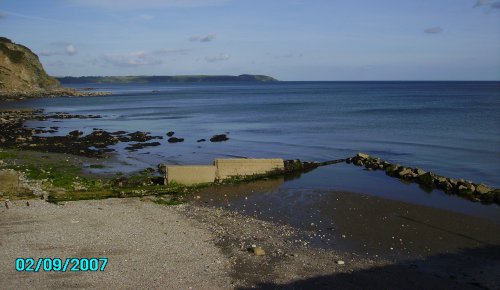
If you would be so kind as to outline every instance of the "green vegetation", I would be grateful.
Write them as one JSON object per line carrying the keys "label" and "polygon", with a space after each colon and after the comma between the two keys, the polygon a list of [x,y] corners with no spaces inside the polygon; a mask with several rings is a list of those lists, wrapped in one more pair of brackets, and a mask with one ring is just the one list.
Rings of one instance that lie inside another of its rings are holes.
{"label": "green vegetation", "polygon": [[20,63],[23,61],[25,53],[23,51],[19,50],[11,50],[7,45],[2,42],[0,42],[0,50],[14,63]]}
{"label": "green vegetation", "polygon": [[221,75],[189,75],[167,76],[97,76],[75,77],[66,77],[58,78],[59,81],[64,84],[87,83],[164,83],[187,82],[276,82],[277,80],[271,77],[263,75],[254,75],[244,74],[239,76]]}

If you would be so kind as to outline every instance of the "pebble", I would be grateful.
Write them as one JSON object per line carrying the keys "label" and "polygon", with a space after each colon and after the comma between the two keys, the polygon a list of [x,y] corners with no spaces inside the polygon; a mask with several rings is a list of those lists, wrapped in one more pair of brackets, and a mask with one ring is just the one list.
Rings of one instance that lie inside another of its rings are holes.
{"label": "pebble", "polygon": [[342,260],[339,260],[335,262],[339,265],[343,265],[346,263]]}

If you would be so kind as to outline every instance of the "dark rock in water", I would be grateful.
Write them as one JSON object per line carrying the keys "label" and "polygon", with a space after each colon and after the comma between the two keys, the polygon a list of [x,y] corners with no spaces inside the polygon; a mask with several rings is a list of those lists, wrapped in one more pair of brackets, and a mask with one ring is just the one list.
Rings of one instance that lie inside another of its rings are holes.
{"label": "dark rock in water", "polygon": [[151,136],[148,136],[148,133],[137,131],[133,133],[129,133],[128,136],[130,136],[130,140],[132,141],[139,142],[145,142],[150,140],[153,139]]}
{"label": "dark rock in water", "polygon": [[357,153],[357,156],[355,156],[361,159],[370,159],[370,156],[368,154],[364,153]]}
{"label": "dark rock in water", "polygon": [[385,169],[387,175],[391,176],[395,174],[396,173],[399,166],[392,164],[388,166]]}
{"label": "dark rock in water", "polygon": [[221,134],[219,135],[215,135],[211,138],[210,139],[211,142],[220,142],[229,140],[229,139],[226,134]]}
{"label": "dark rock in water", "polygon": [[124,131],[120,130],[121,131],[117,131],[110,133],[113,135],[123,135],[127,133],[128,132]]}
{"label": "dark rock in water", "polygon": [[78,137],[84,134],[82,133],[84,132],[77,130],[76,130],[69,132],[69,134],[68,135],[72,137]]}
{"label": "dark rock in water", "polygon": [[170,137],[168,140],[169,143],[174,143],[183,142],[184,140],[184,138],[182,138]]}
{"label": "dark rock in water", "polygon": [[479,184],[476,188],[477,189],[475,189],[478,194],[486,194],[492,191],[492,189],[487,186],[483,184]]}
{"label": "dark rock in water", "polygon": [[152,142],[148,143],[138,143],[132,144],[124,148],[127,150],[131,151],[135,151],[143,148],[146,147],[158,146],[161,145],[159,142]]}
{"label": "dark rock in water", "polygon": [[56,126],[52,126],[51,128],[50,126],[50,129],[57,130],[61,127]]}
{"label": "dark rock in water", "polygon": [[432,172],[428,172],[424,174],[419,176],[418,179],[417,178],[419,184],[423,186],[429,187],[429,188],[434,186],[434,174],[430,173]]}
{"label": "dark rock in water", "polygon": [[176,132],[170,131],[167,133],[165,134],[169,137],[172,137],[175,133]]}
{"label": "dark rock in water", "polygon": [[197,140],[197,142],[204,142],[207,140],[205,139],[201,139]]}

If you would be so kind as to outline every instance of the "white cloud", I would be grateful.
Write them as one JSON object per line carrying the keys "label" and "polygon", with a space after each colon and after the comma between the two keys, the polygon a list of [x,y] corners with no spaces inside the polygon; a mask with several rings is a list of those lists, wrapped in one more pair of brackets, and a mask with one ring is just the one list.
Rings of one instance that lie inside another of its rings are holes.
{"label": "white cloud", "polygon": [[230,56],[227,54],[221,54],[217,56],[209,56],[205,57],[205,60],[208,62],[215,62],[226,61],[230,59]]}
{"label": "white cloud", "polygon": [[73,44],[64,42],[56,42],[50,44],[51,48],[50,50],[44,50],[40,52],[39,53],[40,56],[46,56],[65,55],[72,56],[78,53],[77,49]]}
{"label": "white cloud", "polygon": [[66,46],[66,51],[65,51],[67,55],[75,55],[77,53],[77,49],[73,46],[75,45],[69,44],[71,45]]}
{"label": "white cloud", "polygon": [[500,1],[482,0],[477,0],[473,7],[480,7],[482,6],[492,8],[500,9]]}
{"label": "white cloud", "polygon": [[424,32],[427,34],[437,34],[443,32],[443,29],[441,27],[437,26],[436,27],[432,27],[424,29]]}
{"label": "white cloud", "polygon": [[120,54],[107,54],[101,57],[105,64],[123,67],[148,66],[146,65],[158,65],[163,64],[166,56],[175,55],[185,55],[189,53],[189,49],[174,49],[170,50],[164,49],[159,50],[151,51],[142,51],[132,52]]}
{"label": "white cloud", "polygon": [[112,9],[124,9],[131,10],[143,8],[150,8],[173,7],[186,7],[184,8],[194,7],[209,6],[221,4],[231,0],[143,0],[139,1],[135,0],[65,0],[77,5],[84,6],[89,6]]}
{"label": "white cloud", "polygon": [[209,42],[213,41],[216,37],[216,35],[214,34],[208,34],[210,35],[202,36],[193,36],[189,38],[189,41],[194,42]]}

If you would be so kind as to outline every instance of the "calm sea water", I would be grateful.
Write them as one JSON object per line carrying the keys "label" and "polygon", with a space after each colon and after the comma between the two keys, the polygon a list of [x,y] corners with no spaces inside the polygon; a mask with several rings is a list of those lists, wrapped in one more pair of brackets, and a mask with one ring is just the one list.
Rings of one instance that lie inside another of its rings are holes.
{"label": "calm sea water", "polygon": [[[358,152],[365,152],[402,165],[415,166],[446,176],[468,179],[500,188],[500,82],[280,82],[257,84],[235,83],[201,84],[167,84],[85,85],[113,92],[114,96],[83,98],[65,98],[29,100],[5,104],[1,106],[42,108],[49,112],[62,111],[80,114],[101,114],[103,119],[81,120],[66,120],[56,125],[61,127],[60,135],[77,128],[89,133],[94,128],[109,130],[145,131],[164,136],[167,131],[175,131],[175,136],[185,138],[185,143],[170,144],[164,139],[161,146],[148,148],[133,152],[124,151],[125,144],[116,145],[119,152],[116,161],[122,172],[160,163],[189,164],[208,164],[215,158],[229,156],[299,158],[303,160],[323,161],[351,156]],[[484,206],[437,193],[431,194],[433,198],[415,196],[429,196],[413,185],[408,185],[376,173],[365,172],[353,166],[339,165],[320,169],[298,180],[286,183],[285,187],[333,189],[369,192],[387,197],[448,208],[474,212],[484,210]],[[196,143],[200,139],[228,132],[230,141],[218,143]],[[43,122],[30,122],[32,126],[54,126],[53,121]],[[359,174],[368,176],[361,180],[356,179]],[[493,214],[499,217],[496,207]]]}

